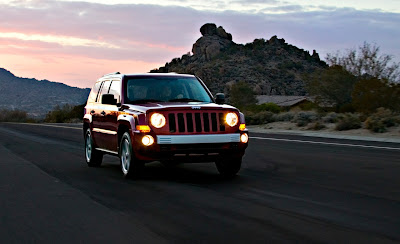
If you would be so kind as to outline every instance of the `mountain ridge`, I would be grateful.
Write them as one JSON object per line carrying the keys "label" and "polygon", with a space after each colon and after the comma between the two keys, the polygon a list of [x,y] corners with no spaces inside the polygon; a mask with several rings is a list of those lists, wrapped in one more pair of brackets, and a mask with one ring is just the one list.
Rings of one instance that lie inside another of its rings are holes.
{"label": "mountain ridge", "polygon": [[72,87],[60,82],[54,82],[46,80],[39,80],[32,78],[23,78],[15,76],[13,73],[4,68],[0,68],[0,109],[9,109],[14,110],[16,109],[26,111],[31,117],[38,118],[44,117],[48,112],[54,109],[57,105],[60,106],[67,104],[73,105],[77,105],[85,103],[90,90],[76,87]]}

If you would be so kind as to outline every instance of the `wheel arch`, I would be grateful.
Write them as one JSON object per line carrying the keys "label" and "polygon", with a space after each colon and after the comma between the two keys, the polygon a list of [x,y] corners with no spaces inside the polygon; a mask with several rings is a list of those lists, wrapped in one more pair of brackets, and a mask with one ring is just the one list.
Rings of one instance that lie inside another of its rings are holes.
{"label": "wheel arch", "polygon": [[127,132],[131,135],[133,133],[131,133],[135,128],[136,120],[135,122],[135,117],[131,115],[119,115],[117,121],[118,119],[118,127],[117,131],[118,141],[118,153],[120,150],[120,146],[119,144],[121,140],[122,136],[125,132]]}

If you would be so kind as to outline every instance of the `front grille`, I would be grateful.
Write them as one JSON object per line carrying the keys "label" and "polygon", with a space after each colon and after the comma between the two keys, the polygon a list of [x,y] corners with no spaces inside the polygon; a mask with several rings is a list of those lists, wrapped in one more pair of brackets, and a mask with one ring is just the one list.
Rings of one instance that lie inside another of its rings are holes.
{"label": "front grille", "polygon": [[224,113],[212,112],[177,112],[168,114],[169,133],[201,133],[220,132],[224,132],[226,128],[225,129],[224,117]]}

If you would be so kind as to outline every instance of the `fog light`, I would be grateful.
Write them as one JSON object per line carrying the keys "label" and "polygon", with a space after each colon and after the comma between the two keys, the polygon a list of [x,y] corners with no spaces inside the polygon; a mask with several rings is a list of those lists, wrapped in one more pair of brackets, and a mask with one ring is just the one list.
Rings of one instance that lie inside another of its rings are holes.
{"label": "fog light", "polygon": [[148,146],[152,145],[154,142],[154,138],[150,135],[145,135],[142,139],[142,141],[143,145]]}
{"label": "fog light", "polygon": [[240,137],[240,141],[243,143],[247,143],[248,141],[248,134],[246,133],[242,134]]}

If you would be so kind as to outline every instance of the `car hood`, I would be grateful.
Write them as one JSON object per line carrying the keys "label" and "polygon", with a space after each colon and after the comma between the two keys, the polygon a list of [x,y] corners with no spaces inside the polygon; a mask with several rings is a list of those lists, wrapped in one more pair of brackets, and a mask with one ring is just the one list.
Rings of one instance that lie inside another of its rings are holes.
{"label": "car hood", "polygon": [[154,103],[136,104],[134,105],[130,104],[126,104],[124,105],[127,109],[141,112],[145,113],[149,110],[198,110],[196,109],[205,110],[216,110],[229,109],[238,110],[234,107],[229,105],[223,104],[224,105],[212,103],[192,102],[156,102],[158,103]]}

